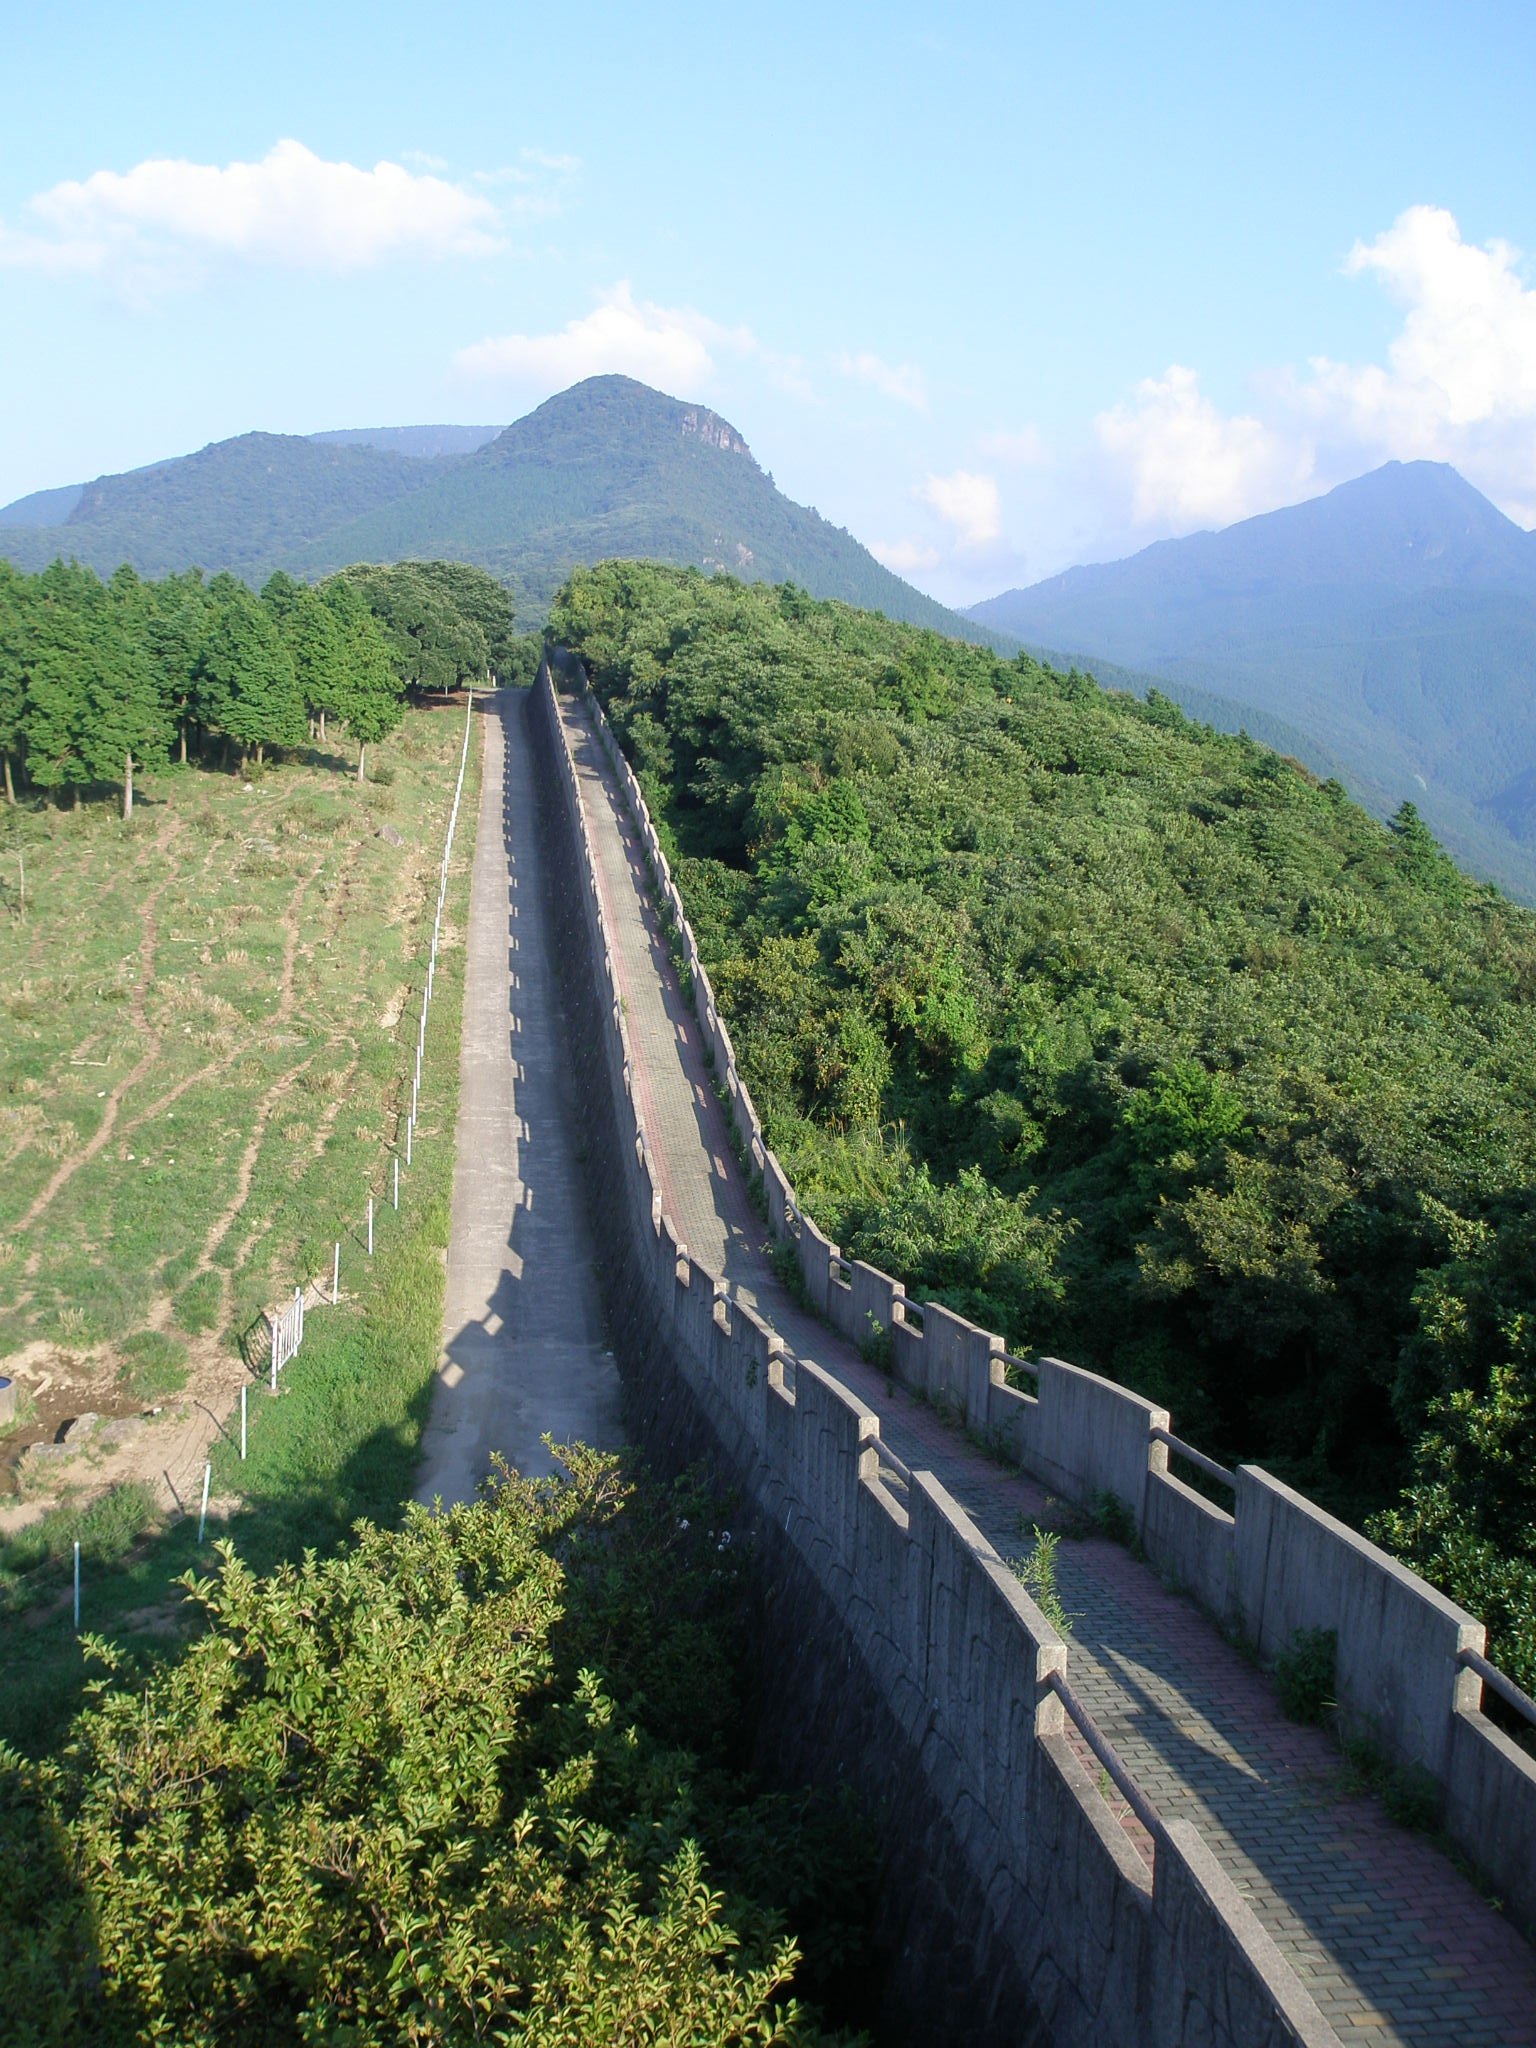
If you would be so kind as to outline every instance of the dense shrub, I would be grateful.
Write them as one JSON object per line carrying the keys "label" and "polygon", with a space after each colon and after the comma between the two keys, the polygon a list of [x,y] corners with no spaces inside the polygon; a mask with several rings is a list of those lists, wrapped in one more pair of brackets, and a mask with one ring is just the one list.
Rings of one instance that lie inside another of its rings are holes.
{"label": "dense shrub", "polygon": [[15,2043],[143,2040],[589,2043],[594,2041],[815,2042],[828,2038],[793,1995],[801,1961],[776,1882],[798,1848],[784,1888],[832,1967],[859,1948],[868,1869],[856,1823],[832,1801],[758,1796],[738,1772],[746,1581],[719,1506],[691,1485],[668,1489],[579,1446],[564,1453],[569,1479],[501,1478],[480,1502],[437,1514],[416,1508],[395,1532],[364,1525],[342,1554],[254,1577],[226,1544],[215,1576],[187,1586],[207,1623],[182,1660],[144,1680],[101,1642],[90,1646],[106,1668],[60,1757],[38,1765],[0,1748],[0,1858],[8,1876],[0,1939],[0,1996]]}

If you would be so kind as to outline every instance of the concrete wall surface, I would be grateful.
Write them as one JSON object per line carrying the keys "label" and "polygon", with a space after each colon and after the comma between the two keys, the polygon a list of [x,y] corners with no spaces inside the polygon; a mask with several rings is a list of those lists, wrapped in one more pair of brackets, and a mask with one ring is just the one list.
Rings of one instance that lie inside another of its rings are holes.
{"label": "concrete wall surface", "polygon": [[[799,1618],[786,1635],[799,1662],[783,1739],[824,1745],[857,1700],[883,1731],[838,1753],[886,1817],[889,1850],[911,1904],[903,1938],[942,1978],[941,2013],[928,2039],[972,2038],[1132,2048],[1271,2048],[1336,2039],[1192,1830],[1155,1826],[1151,1872],[1072,1748],[1051,1674],[1067,1674],[1071,1652],[985,1538],[930,1474],[912,1473],[901,1501],[881,1479],[879,1418],[814,1362],[788,1360],[776,1335],[680,1246],[653,1179],[648,1145],[636,1142],[627,1033],[612,976],[592,848],[564,723],[546,670],[538,683],[541,724],[586,954],[596,1064],[606,1069],[611,1131],[596,1168],[612,1245],[617,1348],[642,1408],[709,1443],[752,1508],[779,1575],[803,1605],[830,1618],[819,1637]],[[897,1286],[866,1268],[843,1293],[865,1312],[900,1302]],[[810,1285],[830,1268],[831,1248],[804,1223],[799,1238]],[[903,1834],[912,1813],[925,1816],[921,1855]]]}

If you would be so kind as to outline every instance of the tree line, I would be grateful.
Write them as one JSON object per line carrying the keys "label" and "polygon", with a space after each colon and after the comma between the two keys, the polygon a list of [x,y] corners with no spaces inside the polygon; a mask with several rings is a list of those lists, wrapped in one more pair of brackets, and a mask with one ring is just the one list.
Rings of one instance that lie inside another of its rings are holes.
{"label": "tree line", "polygon": [[581,655],[643,782],[768,1138],[815,1219],[851,1255],[867,1259],[1025,1348],[1057,1353],[1169,1404],[1181,1433],[1230,1460],[1252,1456],[1391,1547],[1486,1620],[1499,1662],[1536,1687],[1536,998],[1536,915],[1457,871],[1409,804],[1388,825],[1268,748],[1197,725],[1155,692],[1145,703],[1021,657],[1013,661],[833,603],[646,564],[610,563],[573,575],[552,611],[552,634]]}
{"label": "tree line", "polygon": [[92,569],[60,561],[32,576],[0,560],[0,746],[7,799],[28,788],[50,795],[109,785],[121,789],[123,816],[131,815],[135,771],[169,756],[260,762],[268,749],[299,748],[337,725],[358,748],[358,777],[365,780],[367,749],[399,724],[408,688],[447,690],[519,660],[508,596],[485,572],[449,562],[359,566],[310,586],[277,571],[258,594],[226,571],[206,580],[198,569],[148,582],[123,564],[104,583]]}

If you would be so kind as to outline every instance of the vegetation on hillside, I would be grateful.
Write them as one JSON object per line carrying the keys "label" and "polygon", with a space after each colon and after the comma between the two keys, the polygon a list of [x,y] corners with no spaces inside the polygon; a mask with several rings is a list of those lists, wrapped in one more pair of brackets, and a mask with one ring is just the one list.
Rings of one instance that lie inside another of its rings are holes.
{"label": "vegetation on hillside", "polygon": [[1124,561],[1083,567],[975,606],[972,615],[1030,644],[1090,654],[1096,675],[1108,660],[1147,670],[1195,716],[1207,716],[1197,697],[1209,692],[1254,733],[1274,719],[1305,730],[1304,745],[1286,744],[1324,775],[1336,760],[1352,791],[1385,817],[1405,795],[1420,802],[1428,823],[1475,871],[1536,902],[1536,702],[1529,687],[1536,634],[1536,542],[1445,463],[1393,462],[1319,497],[1211,532],[1159,543]]}
{"label": "vegetation on hillside", "polygon": [[1457,872],[1407,804],[1388,827],[1277,754],[1193,724],[1165,698],[1137,702],[1022,657],[1010,661],[830,603],[645,564],[611,564],[573,576],[555,605],[551,629],[583,658],[677,855],[677,878],[769,1138],[812,1214],[844,1246],[1024,1345],[1076,1359],[1169,1402],[1180,1430],[1216,1452],[1254,1457],[1352,1518],[1383,1512],[1382,1535],[1490,1622],[1496,1654],[1529,1685],[1536,1676],[1536,1476],[1530,1462],[1536,1331],[1536,918]]}
{"label": "vegetation on hillside", "polygon": [[453,562],[356,569],[316,586],[298,584],[279,570],[257,596],[227,571],[205,583],[197,570],[149,584],[123,566],[104,585],[91,569],[58,561],[35,576],[19,575],[0,559],[0,743],[6,795],[14,798],[18,782],[50,792],[116,784],[122,789],[124,814],[131,812],[134,770],[164,757],[173,743],[184,762],[189,748],[260,760],[267,748],[295,748],[326,734],[328,718],[358,743],[361,780],[367,748],[399,724],[407,685],[445,690],[517,655],[506,593],[485,573]]}
{"label": "vegetation on hillside", "polygon": [[797,1934],[812,1948],[810,1977],[827,1985],[867,1941],[871,1864],[844,1801],[762,1794],[742,1773],[748,1646],[746,1576],[718,1504],[687,1479],[670,1489],[580,1445],[561,1451],[570,1477],[528,1482],[506,1474],[479,1502],[437,1514],[414,1508],[397,1531],[362,1524],[344,1551],[256,1576],[223,1544],[217,1575],[188,1584],[207,1621],[181,1661],[147,1676],[98,1642],[107,1673],[59,1757],[35,1764],[0,1746],[0,1854],[9,1877],[0,1919],[0,1994],[16,2046],[154,2040],[561,2043],[639,2041],[812,2045],[830,2038],[792,1994],[805,1980]]}

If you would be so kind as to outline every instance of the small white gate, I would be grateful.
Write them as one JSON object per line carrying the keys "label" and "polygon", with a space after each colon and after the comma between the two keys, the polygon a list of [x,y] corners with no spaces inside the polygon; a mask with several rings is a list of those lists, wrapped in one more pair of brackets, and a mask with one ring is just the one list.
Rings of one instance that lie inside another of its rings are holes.
{"label": "small white gate", "polygon": [[304,1307],[302,1291],[296,1287],[291,1302],[269,1318],[271,1334],[270,1390],[276,1392],[278,1371],[296,1355],[302,1342],[304,1319]]}

